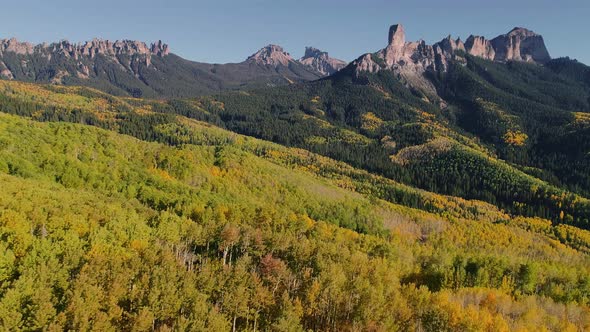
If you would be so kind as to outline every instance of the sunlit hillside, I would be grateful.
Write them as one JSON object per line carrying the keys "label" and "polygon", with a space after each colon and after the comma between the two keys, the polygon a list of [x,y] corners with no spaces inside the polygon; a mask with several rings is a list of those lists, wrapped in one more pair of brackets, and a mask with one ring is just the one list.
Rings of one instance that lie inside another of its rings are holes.
{"label": "sunlit hillside", "polygon": [[[536,217],[526,217],[485,202],[426,191],[318,154],[241,135],[194,119],[220,104],[212,98],[186,101],[162,101],[115,97],[87,88],[50,86],[1,81],[0,112],[0,131],[0,325],[7,330],[157,330],[390,331],[427,331],[590,330],[590,231]],[[471,155],[486,155],[475,147],[461,147]],[[562,190],[534,177],[539,186]],[[369,117],[367,123],[379,122]]]}

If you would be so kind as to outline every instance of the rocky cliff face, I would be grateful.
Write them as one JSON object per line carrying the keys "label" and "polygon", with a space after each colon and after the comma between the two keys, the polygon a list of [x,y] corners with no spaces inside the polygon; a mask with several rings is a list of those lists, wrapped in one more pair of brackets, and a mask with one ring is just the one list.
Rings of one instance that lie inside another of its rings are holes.
{"label": "rocky cliff face", "polygon": [[494,60],[503,62],[508,61],[523,61],[543,64],[551,60],[550,56],[545,46],[544,41],[542,36],[524,28],[516,27],[508,33],[497,37],[491,40],[490,42],[495,52]]}
{"label": "rocky cliff face", "polygon": [[295,62],[291,55],[284,50],[281,46],[271,44],[262,48],[251,56],[247,58],[246,62],[253,62],[261,65],[276,66],[280,65],[284,66],[288,66],[290,62]]}
{"label": "rocky cliff face", "polygon": [[490,60],[499,62],[516,61],[522,61],[534,63],[543,64],[551,60],[550,56],[547,50],[542,36],[524,28],[516,27],[508,33],[498,36],[491,40],[487,40],[483,37],[479,36],[470,36],[467,40],[466,45],[466,50],[469,54]]}
{"label": "rocky cliff face", "polygon": [[470,35],[466,41],[465,46],[466,49],[469,54],[491,60],[495,59],[495,51],[490,41],[481,36]]}
{"label": "rocky cliff face", "polygon": [[365,71],[374,72],[384,69],[392,70],[405,76],[423,73],[428,70],[446,70],[447,61],[456,57],[456,51],[465,51],[465,44],[459,39],[452,39],[450,36],[433,45],[428,45],[422,40],[415,42],[407,42],[405,39],[405,32],[402,25],[398,24],[390,27],[388,42],[387,47],[373,54],[365,54],[355,61],[357,71]]}
{"label": "rocky cliff face", "polygon": [[336,72],[346,66],[346,62],[341,60],[329,57],[328,53],[312,47],[306,47],[305,53],[303,57],[296,60],[280,46],[271,44],[264,47],[246,59],[245,63],[255,64],[272,68],[277,68],[289,67],[295,70],[301,70],[310,72],[319,77],[327,76]]}
{"label": "rocky cliff face", "polygon": [[9,39],[0,39],[0,54],[7,52],[12,52],[18,54],[29,54],[33,52],[35,48],[33,44],[26,42],[20,42],[14,38]]}
{"label": "rocky cliff face", "polygon": [[66,40],[50,44],[45,43],[36,45],[26,42],[19,42],[14,38],[9,39],[0,39],[0,55],[9,52],[21,55],[40,53],[59,53],[70,57],[77,58],[84,56],[92,58],[98,54],[109,56],[125,55],[129,56],[138,55],[144,55],[149,56],[154,55],[161,56],[165,56],[169,54],[168,45],[159,41],[152,44],[149,48],[144,42],[129,40],[115,41],[115,42],[99,39],[95,39],[79,44],[71,43]]}
{"label": "rocky cliff face", "polygon": [[398,76],[399,79],[407,85],[421,90],[432,96],[436,96],[436,92],[434,86],[423,74],[428,71],[446,70],[448,60],[454,57],[456,50],[464,49],[464,45],[459,39],[455,40],[449,37],[440,42],[433,45],[428,45],[422,40],[415,42],[407,42],[405,36],[405,30],[401,24],[397,24],[390,27],[387,47],[372,54],[366,54],[355,60],[352,64],[355,68],[356,75],[360,75],[363,71],[373,73],[382,70],[389,70]]}
{"label": "rocky cliff face", "polygon": [[434,87],[424,74],[429,71],[434,72],[446,72],[450,60],[464,61],[460,51],[490,60],[499,62],[514,61],[523,61],[542,64],[550,60],[549,54],[540,35],[523,28],[516,28],[508,33],[489,40],[479,36],[470,36],[464,44],[460,39],[454,39],[450,36],[432,45],[428,45],[424,41],[406,42],[404,27],[400,24],[390,26],[387,47],[374,53],[363,55],[352,63],[357,75],[367,72],[372,73],[382,70],[390,70],[400,78],[406,85],[419,89],[428,95],[437,98]]}
{"label": "rocky cliff face", "polygon": [[[125,70],[135,75],[138,61],[150,67],[153,56],[162,57],[169,55],[169,49],[167,45],[159,41],[148,46],[142,42],[129,40],[115,41],[96,39],[83,43],[71,43],[66,40],[50,44],[45,43],[36,45],[26,42],[19,42],[15,38],[9,39],[0,39],[0,78],[13,79],[17,77],[27,77],[35,80],[39,73],[35,72],[36,69],[31,67],[31,63],[44,64],[53,73],[49,80],[53,83],[60,83],[62,79],[69,76],[84,79],[89,77],[94,66],[95,58],[99,55],[116,64]],[[11,57],[12,56],[12,63],[7,63]]]}
{"label": "rocky cliff face", "polygon": [[[524,28],[515,28],[508,33],[489,40],[483,37],[471,35],[464,44],[460,39],[454,39],[450,36],[432,45],[427,45],[424,41],[412,42],[406,42],[404,28],[400,23],[390,27],[387,47],[370,55],[366,54],[355,60],[358,70],[365,71],[373,71],[381,69],[397,69],[404,67],[414,70],[445,70],[447,61],[456,57],[456,51],[463,51],[469,54],[498,62],[515,61],[523,61],[542,64],[551,59],[544,43],[542,36]],[[384,62],[385,66],[376,66],[376,62]]]}
{"label": "rocky cliff face", "polygon": [[330,57],[327,52],[324,52],[316,48],[310,47],[306,47],[304,56],[298,60],[298,62],[320,73],[325,76],[331,75],[336,72],[345,67],[347,63],[344,61]]}

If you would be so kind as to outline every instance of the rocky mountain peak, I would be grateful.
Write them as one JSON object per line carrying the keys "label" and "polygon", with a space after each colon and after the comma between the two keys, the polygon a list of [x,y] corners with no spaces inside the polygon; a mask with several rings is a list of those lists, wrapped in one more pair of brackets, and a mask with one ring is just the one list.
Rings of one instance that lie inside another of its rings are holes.
{"label": "rocky mountain peak", "polygon": [[[50,83],[60,83],[64,77],[73,76],[84,79],[89,78],[95,62],[95,57],[99,55],[109,58],[110,62],[118,64],[124,70],[137,76],[137,63],[142,63],[150,67],[152,63],[153,56],[163,57],[169,54],[169,46],[161,41],[151,44],[149,48],[144,42],[133,40],[123,40],[111,41],[97,38],[81,43],[72,43],[67,40],[63,40],[49,44],[45,43],[34,45],[30,43],[19,42],[14,38],[9,39],[0,39],[0,77],[11,79],[15,79],[15,66],[20,66],[19,72],[28,72],[34,69],[28,66],[32,61],[31,57],[41,57],[49,61],[53,59],[68,59],[65,61],[72,61],[71,66],[57,71],[50,78]],[[18,62],[14,62],[9,67],[2,59],[9,53],[17,54],[19,58]]]}
{"label": "rocky mountain peak", "polygon": [[518,27],[505,34],[490,40],[480,36],[471,35],[464,44],[459,38],[453,39],[450,35],[437,43],[430,45],[421,40],[416,42],[406,42],[405,37],[405,31],[401,23],[390,26],[387,46],[383,49],[373,53],[363,55],[353,62],[356,75],[365,72],[376,72],[382,70],[390,70],[407,85],[425,92],[428,96],[436,98],[437,94],[435,89],[425,72],[447,72],[450,60],[466,61],[457,51],[461,51],[490,60],[499,62],[514,61],[524,61],[542,64],[550,60],[549,56],[541,36],[527,29]]}
{"label": "rocky mountain peak", "polygon": [[480,57],[491,60],[495,59],[495,51],[490,42],[490,41],[485,38],[486,37],[470,35],[467,39],[465,43],[466,52],[474,56]]}
{"label": "rocky mountain peak", "polygon": [[253,62],[264,65],[277,66],[279,65],[288,66],[289,62],[295,61],[290,54],[285,51],[282,47],[277,45],[269,44],[258,51],[249,57],[246,61]]}
{"label": "rocky mountain peak", "polygon": [[390,27],[389,32],[388,41],[388,45],[392,46],[396,48],[400,48],[404,46],[405,42],[405,31],[402,24],[395,24]]}
{"label": "rocky mountain peak", "polygon": [[318,72],[324,76],[330,75],[336,72],[345,67],[347,63],[344,61],[330,57],[327,52],[325,52],[313,47],[306,47],[304,56],[297,61],[304,65],[313,70]]}
{"label": "rocky mountain peak", "polygon": [[157,55],[160,56],[165,56],[169,54],[169,47],[166,43],[165,45],[161,40],[159,40],[155,43],[152,43],[150,49],[152,53]]}
{"label": "rocky mountain peak", "polygon": [[328,52],[324,52],[314,47],[309,46],[305,48],[305,52],[303,57],[302,58],[302,59],[307,58],[312,58],[310,57],[319,58],[328,56]]}
{"label": "rocky mountain peak", "polygon": [[536,33],[532,31],[522,27],[514,27],[507,35],[511,36],[528,37],[541,36]]}
{"label": "rocky mountain peak", "polygon": [[449,56],[453,54],[456,50],[465,51],[465,45],[460,38],[455,39],[454,40],[450,34],[446,38],[435,44],[439,47],[440,47],[441,51],[449,55]]}
{"label": "rocky mountain peak", "polygon": [[508,33],[497,37],[491,40],[491,44],[495,51],[495,56],[493,60],[502,62],[509,61],[523,61],[543,64],[547,62],[551,59],[546,47],[542,36],[534,32],[524,28],[516,27]]}
{"label": "rocky mountain peak", "polygon": [[400,24],[396,24],[389,27],[388,45],[383,49],[370,55],[364,55],[357,59],[357,71],[376,71],[382,69],[388,69],[400,72],[404,76],[411,76],[415,73],[422,73],[427,70],[446,71],[449,60],[456,58],[456,51],[463,51],[475,56],[498,62],[515,61],[523,61],[543,64],[551,59],[545,46],[542,36],[526,28],[516,27],[509,32],[490,40],[480,36],[471,35],[464,43],[460,38],[453,39],[450,35],[434,45],[427,45],[424,41],[412,42],[406,42],[404,27]]}
{"label": "rocky mountain peak", "polygon": [[126,55],[130,56],[137,55],[145,55],[150,56],[153,54],[160,56],[164,56],[169,54],[169,50],[168,45],[159,41],[153,44],[149,47],[143,42],[132,40],[122,40],[112,41],[95,38],[90,41],[82,43],[72,43],[67,40],[63,40],[55,43],[50,44],[44,43],[36,45],[29,43],[18,42],[14,37],[10,39],[0,39],[0,53],[7,52],[12,52],[18,54],[25,54],[42,53],[46,55],[57,54],[61,54],[67,57],[72,57],[76,59],[83,56],[92,58],[98,54],[109,56]]}
{"label": "rocky mountain peak", "polygon": [[[436,95],[436,90],[432,83],[425,77],[424,72],[431,70],[438,70],[439,67],[444,69],[446,65],[446,59],[442,52],[442,47],[427,45],[424,41],[408,42],[405,39],[405,32],[404,28],[400,23],[390,26],[388,40],[388,44],[385,48],[374,53],[366,54],[354,61],[353,64],[357,76],[364,72],[377,72],[383,70],[390,70],[405,84],[419,89],[423,91],[428,91],[428,95]],[[458,47],[458,41],[449,39],[448,46],[449,52],[454,48]]]}
{"label": "rocky mountain peak", "polygon": [[20,42],[15,38],[11,38],[9,39],[0,39],[0,54],[7,52],[13,52],[19,54],[28,54],[33,53],[34,45],[30,43],[26,42]]}

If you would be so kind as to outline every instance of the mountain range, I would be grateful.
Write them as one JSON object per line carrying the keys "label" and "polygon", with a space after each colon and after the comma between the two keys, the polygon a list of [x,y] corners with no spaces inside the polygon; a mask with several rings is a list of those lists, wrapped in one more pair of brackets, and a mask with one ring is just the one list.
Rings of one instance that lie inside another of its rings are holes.
{"label": "mountain range", "polygon": [[[379,51],[363,55],[333,75],[315,81],[237,93],[228,92],[198,99],[202,109],[174,104],[168,112],[186,115],[224,127],[236,132],[291,146],[300,147],[429,191],[466,198],[486,201],[513,213],[549,218],[555,221],[565,220],[584,228],[589,227],[590,213],[590,161],[588,115],[590,111],[590,68],[569,58],[550,59],[542,37],[526,29],[517,28],[490,41],[471,36],[464,45],[459,39],[446,38],[432,46],[422,42],[406,42],[401,24],[390,27],[387,47]],[[486,57],[480,51],[479,44],[489,45]],[[561,195],[565,201],[552,200]]]}
{"label": "mountain range", "polygon": [[329,57],[327,53],[308,47],[303,58],[294,59],[278,45],[267,45],[241,63],[217,64],[201,63],[187,60],[171,53],[168,45],[159,41],[149,46],[143,42],[127,40],[113,42],[106,40],[95,39],[81,44],[75,44],[65,41],[49,44],[34,45],[26,42],[20,42],[15,39],[2,39],[0,43],[0,78],[34,82],[71,85],[82,85],[94,87],[114,94],[141,97],[183,97],[206,94],[227,90],[279,85],[317,79],[333,73],[346,65],[342,61]]}
{"label": "mountain range", "polygon": [[384,69],[392,71],[407,84],[433,96],[437,94],[432,83],[425,74],[437,72],[447,72],[449,60],[464,62],[464,54],[468,54],[496,62],[520,61],[530,63],[543,64],[551,60],[543,40],[542,36],[524,28],[516,27],[507,33],[488,40],[481,36],[470,35],[464,43],[460,38],[454,39],[450,36],[432,45],[427,45],[424,41],[412,42],[406,42],[404,27],[399,23],[390,27],[387,47],[375,53],[368,53],[358,58],[352,63],[357,73],[362,72],[374,73]]}
{"label": "mountain range", "polygon": [[[187,97],[215,93],[220,91],[282,85],[298,82],[315,80],[333,74],[346,66],[346,62],[330,57],[328,53],[308,46],[302,59],[295,59],[278,45],[267,45],[240,63],[216,64],[201,63],[184,59],[170,52],[169,46],[161,41],[148,45],[142,42],[129,40],[113,41],[97,39],[79,44],[64,41],[35,45],[13,39],[0,39],[0,78],[44,83],[91,86],[113,94],[141,97]],[[479,36],[469,36],[465,42],[448,37],[433,45],[427,45],[424,41],[406,42],[403,25],[393,25],[390,30],[387,47],[375,53],[367,53],[352,62],[357,71],[375,72],[382,69],[393,70],[408,83],[434,95],[433,87],[424,76],[425,71],[445,71],[449,59],[459,59],[458,51],[498,62],[521,61],[543,64],[551,59],[541,36],[523,28],[515,28],[508,33],[489,40]]]}
{"label": "mountain range", "polygon": [[383,33],[384,47],[346,63],[310,46],[298,60],[277,45],[268,45],[238,64],[195,63],[173,54],[165,43],[96,40],[82,44],[60,43],[34,45],[5,39],[0,42],[0,301],[0,328],[7,330],[206,331],[589,331],[590,323],[590,67],[569,58],[551,59],[542,36],[521,27],[491,39],[472,35],[464,41],[449,36],[434,44],[406,40],[404,27],[398,23]]}
{"label": "mountain range", "polygon": [[[347,65],[314,48],[307,48],[304,56],[297,61],[278,45],[267,45],[241,63],[220,65],[191,62],[170,53],[168,46],[160,41],[151,45],[130,41],[113,42],[97,40],[83,44],[62,43],[35,46],[10,40],[1,42],[0,57],[4,75],[16,80],[50,82],[59,85],[86,85],[123,95],[165,97],[168,105],[157,106],[158,112],[174,113],[209,122],[236,132],[291,146],[300,147],[429,191],[487,201],[510,211],[554,219],[562,215],[578,225],[586,225],[590,216],[586,200],[575,196],[590,197],[590,175],[585,171],[589,166],[586,115],[590,109],[590,69],[571,59],[551,59],[542,36],[520,27],[490,40],[472,34],[465,42],[449,36],[431,46],[423,41],[406,41],[404,26],[396,24],[390,27],[385,48],[361,56]],[[567,198],[549,203],[537,196],[555,195],[563,189]],[[196,99],[199,106],[182,98],[217,93]],[[514,206],[513,191],[519,193],[521,207]],[[533,183],[538,180],[545,181],[548,187]],[[476,165],[463,162],[467,159],[477,160]],[[486,157],[499,162],[484,162]]]}

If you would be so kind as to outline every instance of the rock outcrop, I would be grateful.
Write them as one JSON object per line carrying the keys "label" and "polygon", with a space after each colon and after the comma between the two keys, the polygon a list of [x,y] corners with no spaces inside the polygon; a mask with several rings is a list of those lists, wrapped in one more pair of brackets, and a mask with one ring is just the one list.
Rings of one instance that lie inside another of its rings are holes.
{"label": "rock outcrop", "polygon": [[346,62],[335,58],[331,58],[328,53],[312,47],[306,47],[304,56],[297,61],[302,64],[320,73],[325,76],[330,75],[338,71],[346,66],[348,64]]}
{"label": "rock outcrop", "polygon": [[159,56],[165,56],[169,54],[169,47],[166,43],[165,45],[161,40],[159,40],[155,43],[151,44],[151,48],[150,49],[152,54],[155,54]]}
{"label": "rock outcrop", "polygon": [[144,42],[129,40],[118,40],[114,42],[108,40],[96,39],[79,44],[70,42],[66,40],[50,44],[45,43],[36,45],[26,42],[19,42],[14,38],[9,39],[0,39],[0,55],[10,52],[20,55],[31,55],[36,54],[48,57],[59,55],[76,59],[83,57],[92,58],[99,54],[109,57],[115,57],[120,55],[133,56],[138,55],[145,56],[147,62],[149,62],[151,56],[154,55],[163,57],[169,54],[169,50],[168,45],[159,41],[152,44],[149,48]]}
{"label": "rock outcrop", "polygon": [[467,53],[471,54],[471,55],[484,58],[490,60],[495,60],[495,51],[492,46],[490,41],[481,36],[470,35],[466,41],[465,46]]}
{"label": "rock outcrop", "polygon": [[524,28],[516,27],[508,33],[497,37],[491,40],[490,42],[495,51],[495,55],[494,60],[503,62],[508,61],[523,61],[543,64],[551,60],[550,56],[547,50],[542,36]]}
{"label": "rock outcrop", "polygon": [[[405,38],[405,32],[402,24],[397,24],[390,27],[388,42],[387,47],[375,53],[363,56],[357,60],[361,67],[373,72],[380,69],[389,69],[403,73],[407,76],[409,74],[421,74],[428,70],[446,70],[447,63],[449,59],[454,58],[455,52],[459,50],[464,51],[465,47],[464,43],[459,39],[452,39],[450,36],[433,45],[428,45],[422,40],[415,42],[407,42]],[[375,63],[382,63],[382,66]]]}
{"label": "rock outcrop", "polygon": [[245,63],[248,63],[277,69],[287,67],[295,69],[298,68],[313,73],[318,77],[328,76],[336,72],[346,66],[346,62],[341,60],[329,57],[328,53],[312,47],[307,47],[303,57],[296,60],[280,46],[271,44],[262,48],[258,51],[247,58]]}
{"label": "rock outcrop", "polygon": [[[76,77],[82,79],[88,79],[92,74],[93,69],[95,69],[96,57],[100,55],[122,70],[134,76],[138,76],[138,64],[142,63],[149,68],[152,64],[153,57],[166,57],[169,53],[169,46],[159,41],[148,46],[144,42],[129,40],[114,41],[95,39],[82,43],[71,43],[66,40],[49,44],[45,43],[36,45],[11,39],[0,39],[0,78],[7,79],[37,78],[41,74],[44,80],[56,84],[61,84],[69,77]],[[43,64],[53,69],[47,70],[42,69]],[[35,63],[37,68],[30,67],[30,63]],[[17,57],[7,56],[11,54]]]}
{"label": "rock outcrop", "polygon": [[277,45],[269,44],[247,58],[246,62],[253,62],[260,65],[276,66],[280,65],[284,66],[288,66],[290,62],[294,62],[295,61],[290,54],[285,51],[282,47]]}
{"label": "rock outcrop", "polygon": [[465,51],[465,45],[461,40],[460,38],[454,39],[449,35],[449,36],[436,44],[434,44],[441,48],[440,49],[446,56],[450,56],[452,55],[457,51]]}
{"label": "rock outcrop", "polygon": [[[411,67],[418,70],[422,69],[445,70],[447,61],[456,57],[456,51],[462,51],[477,57],[500,62],[513,61],[523,61],[543,64],[551,59],[544,43],[542,36],[524,28],[515,28],[508,33],[487,41],[484,37],[471,35],[464,44],[460,39],[454,39],[450,36],[433,45],[427,45],[424,41],[412,42],[406,42],[404,27],[400,24],[390,26],[387,47],[375,53],[371,56],[364,55],[355,61],[359,70],[374,71],[380,67],[384,69],[394,69],[400,67]],[[384,62],[385,66],[375,66],[375,62]]]}
{"label": "rock outcrop", "polygon": [[0,61],[0,78],[7,79],[14,79],[14,75],[12,73],[8,68],[4,62]]}
{"label": "rock outcrop", "polygon": [[508,33],[489,40],[479,36],[470,36],[464,44],[460,39],[454,39],[450,36],[432,45],[428,45],[424,41],[410,42],[406,41],[404,27],[400,24],[390,26],[388,38],[388,44],[385,48],[374,53],[362,55],[352,63],[357,76],[365,72],[373,73],[382,70],[390,70],[400,78],[406,85],[420,90],[430,97],[438,98],[434,87],[424,73],[431,72],[444,72],[448,70],[449,62],[453,60],[464,62],[463,52],[497,62],[520,61],[542,64],[551,59],[541,36],[529,30],[522,28],[516,28]]}
{"label": "rock outcrop", "polygon": [[14,38],[8,39],[0,39],[0,55],[7,52],[12,52],[18,54],[29,54],[33,53],[34,45],[30,43],[26,42],[20,42]]}
{"label": "rock outcrop", "polygon": [[394,48],[399,49],[403,48],[405,45],[405,31],[402,25],[400,24],[395,24],[390,27],[389,32],[388,41],[388,45]]}
{"label": "rock outcrop", "polygon": [[466,50],[469,54],[489,60],[500,62],[515,61],[521,61],[542,64],[548,62],[551,58],[547,50],[542,36],[524,28],[516,27],[508,33],[498,36],[491,40],[488,40],[480,36],[470,36],[465,44]]}
{"label": "rock outcrop", "polygon": [[436,96],[436,90],[432,83],[425,77],[424,73],[428,71],[446,70],[448,58],[453,57],[456,49],[464,48],[463,43],[459,40],[455,40],[448,38],[434,45],[428,45],[422,40],[415,42],[407,42],[405,36],[405,30],[401,24],[397,24],[390,27],[387,47],[375,53],[370,54],[366,54],[354,61],[352,65],[355,67],[355,72],[358,76],[364,72],[369,72],[373,73],[382,70],[389,70],[393,72],[407,85],[420,90],[431,96]]}

